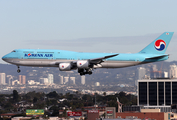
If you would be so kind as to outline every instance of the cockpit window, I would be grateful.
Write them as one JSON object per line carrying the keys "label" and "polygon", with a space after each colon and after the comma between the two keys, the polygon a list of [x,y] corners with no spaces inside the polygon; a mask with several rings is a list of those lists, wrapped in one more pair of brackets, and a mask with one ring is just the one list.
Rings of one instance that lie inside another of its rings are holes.
{"label": "cockpit window", "polygon": [[12,52],[16,52],[14,49]]}

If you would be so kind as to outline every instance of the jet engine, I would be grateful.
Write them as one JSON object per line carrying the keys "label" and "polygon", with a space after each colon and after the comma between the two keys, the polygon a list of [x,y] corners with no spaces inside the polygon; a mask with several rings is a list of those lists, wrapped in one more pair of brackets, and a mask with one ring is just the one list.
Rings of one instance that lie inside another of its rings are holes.
{"label": "jet engine", "polygon": [[89,68],[89,63],[90,65],[89,61],[85,60],[79,60],[81,61],[77,61],[77,68]]}
{"label": "jet engine", "polygon": [[71,63],[60,63],[59,66],[59,70],[62,71],[70,71],[72,67]]}

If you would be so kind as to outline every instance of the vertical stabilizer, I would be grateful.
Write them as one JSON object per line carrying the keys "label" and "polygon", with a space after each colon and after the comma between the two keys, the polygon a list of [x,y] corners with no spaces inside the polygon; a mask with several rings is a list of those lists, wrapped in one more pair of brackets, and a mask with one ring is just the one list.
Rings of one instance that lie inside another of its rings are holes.
{"label": "vertical stabilizer", "polygon": [[151,54],[164,54],[167,48],[172,37],[174,32],[164,32],[163,34],[156,39],[142,50],[138,53]]}

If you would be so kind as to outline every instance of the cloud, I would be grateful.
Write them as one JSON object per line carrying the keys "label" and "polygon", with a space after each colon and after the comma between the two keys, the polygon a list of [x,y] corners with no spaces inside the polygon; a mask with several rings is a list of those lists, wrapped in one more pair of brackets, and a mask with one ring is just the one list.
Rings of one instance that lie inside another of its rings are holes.
{"label": "cloud", "polygon": [[72,47],[79,46],[91,46],[96,45],[101,43],[101,44],[103,43],[115,45],[115,44],[119,45],[123,45],[132,44],[130,45],[137,44],[144,44],[149,43],[159,36],[161,34],[148,34],[150,35],[138,36],[131,36],[115,37],[99,37],[87,38],[83,38],[68,40],[29,40],[25,42],[28,44],[35,45],[39,44],[45,46],[51,45],[52,46],[68,46]]}
{"label": "cloud", "polygon": [[[131,53],[135,53],[140,51],[159,36],[162,34],[160,33],[158,34],[150,34],[139,36],[132,36],[114,37],[97,37],[83,38],[68,40],[30,40],[26,41],[26,44],[33,47],[33,48],[36,46],[41,49],[43,48],[46,49],[57,49],[74,51],[81,52],[106,52]],[[177,50],[176,46],[177,38],[177,34],[174,34],[173,37],[172,42],[171,40],[170,46],[167,50],[172,53]]]}

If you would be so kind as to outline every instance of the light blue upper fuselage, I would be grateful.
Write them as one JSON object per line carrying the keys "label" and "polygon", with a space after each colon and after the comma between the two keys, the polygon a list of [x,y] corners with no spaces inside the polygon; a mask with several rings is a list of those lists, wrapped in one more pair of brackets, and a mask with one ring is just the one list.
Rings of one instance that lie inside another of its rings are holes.
{"label": "light blue upper fuselage", "polygon": [[[120,54],[116,56],[111,58],[106,59],[106,61],[131,61],[148,62],[154,62],[158,61],[167,60],[168,58],[168,56],[164,57],[161,59],[146,60],[146,58],[149,58],[159,56],[159,54],[151,54],[135,53],[131,54],[113,53],[91,53],[77,52],[61,50],[56,50],[38,49],[17,49],[2,57],[4,58],[1,59],[34,59],[47,60],[45,59],[52,60],[86,60],[103,57],[106,56],[116,54]],[[164,55],[166,55],[165,53]]]}

